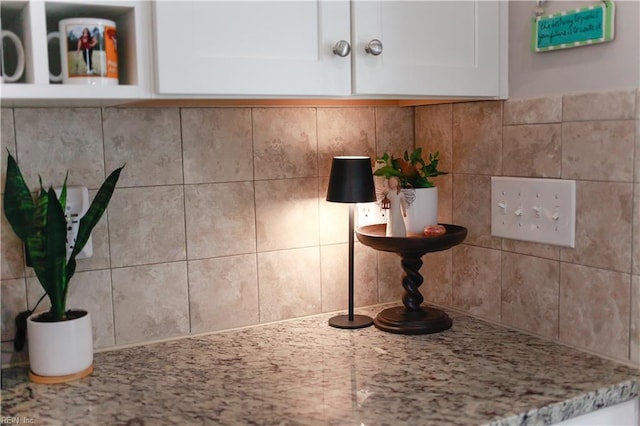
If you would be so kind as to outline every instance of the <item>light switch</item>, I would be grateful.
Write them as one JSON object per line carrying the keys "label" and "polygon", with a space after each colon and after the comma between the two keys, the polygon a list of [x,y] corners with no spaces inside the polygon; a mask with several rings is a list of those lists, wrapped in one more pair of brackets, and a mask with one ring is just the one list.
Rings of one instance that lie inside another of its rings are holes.
{"label": "light switch", "polygon": [[575,247],[575,180],[529,178],[498,177],[491,177],[491,232],[493,236],[512,239],[570,247]]}

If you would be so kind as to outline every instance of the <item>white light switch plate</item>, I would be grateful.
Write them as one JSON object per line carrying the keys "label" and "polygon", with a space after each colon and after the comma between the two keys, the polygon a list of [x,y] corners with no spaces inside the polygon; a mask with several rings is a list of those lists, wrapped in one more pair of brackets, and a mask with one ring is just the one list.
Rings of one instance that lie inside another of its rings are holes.
{"label": "white light switch plate", "polygon": [[575,213],[576,205],[574,180],[503,177],[491,177],[491,232],[493,236],[569,247],[575,247]]}

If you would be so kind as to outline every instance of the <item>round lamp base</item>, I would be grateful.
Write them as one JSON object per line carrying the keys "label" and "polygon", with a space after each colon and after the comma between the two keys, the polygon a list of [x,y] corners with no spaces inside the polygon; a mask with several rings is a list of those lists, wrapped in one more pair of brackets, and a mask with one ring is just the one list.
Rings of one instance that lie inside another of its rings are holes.
{"label": "round lamp base", "polygon": [[373,318],[363,315],[354,315],[353,320],[349,320],[349,315],[339,315],[329,319],[329,325],[333,327],[344,329],[355,329],[368,327],[373,325]]}

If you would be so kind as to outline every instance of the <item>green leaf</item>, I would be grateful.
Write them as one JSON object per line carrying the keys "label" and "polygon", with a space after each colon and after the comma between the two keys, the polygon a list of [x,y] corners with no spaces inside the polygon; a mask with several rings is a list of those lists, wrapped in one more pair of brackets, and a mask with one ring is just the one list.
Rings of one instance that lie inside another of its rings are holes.
{"label": "green leaf", "polygon": [[63,184],[61,194],[58,200],[64,212],[66,211],[67,188],[68,173],[67,171]]}
{"label": "green leaf", "polygon": [[382,176],[386,178],[387,179],[394,176],[399,177],[401,177],[401,172],[390,165],[386,165],[376,170],[373,174],[376,176]]}
{"label": "green leaf", "polygon": [[65,312],[67,288],[66,259],[66,218],[53,188],[50,188],[47,192],[41,191],[36,204],[36,212],[33,217],[34,233],[28,237],[26,241],[35,273],[50,299],[52,315],[55,321],[63,320]]}
{"label": "green leaf", "polygon": [[4,207],[5,215],[15,234],[24,242],[28,236],[32,231],[32,218],[34,214],[35,207],[31,193],[26,184],[22,174],[13,156],[8,152],[7,170],[4,193]]}
{"label": "green leaf", "polygon": [[45,241],[44,242],[45,235],[44,230],[47,225],[48,198],[46,193],[42,188],[35,202],[34,212],[31,218],[31,232],[24,241],[28,252],[32,267],[45,291],[49,295],[52,283],[48,279],[47,271]]}
{"label": "green leaf", "polygon": [[47,193],[49,206],[47,211],[46,244],[47,261],[48,265],[47,271],[52,287],[49,296],[51,303],[51,313],[56,321],[62,320],[66,312],[66,299],[68,287],[68,281],[66,271],[66,266],[67,262],[66,255],[67,251],[66,246],[66,230],[67,226],[65,214],[53,188],[50,188]]}

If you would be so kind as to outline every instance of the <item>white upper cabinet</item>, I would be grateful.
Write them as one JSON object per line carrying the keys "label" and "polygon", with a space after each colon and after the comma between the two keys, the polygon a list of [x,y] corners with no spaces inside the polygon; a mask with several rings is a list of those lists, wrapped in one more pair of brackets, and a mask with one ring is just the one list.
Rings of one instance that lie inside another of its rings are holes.
{"label": "white upper cabinet", "polygon": [[[475,96],[494,97],[499,94],[501,73],[501,58],[500,45],[501,17],[500,2],[480,0],[476,1],[353,1],[353,36],[355,48],[353,58],[353,94],[456,96]],[[366,47],[373,40],[379,40],[382,46],[380,54],[366,53]]]}
{"label": "white upper cabinet", "polygon": [[[183,95],[233,97],[352,96],[377,97],[506,97],[506,2],[481,0],[457,1],[375,1],[371,0],[221,1],[208,2],[159,0],[153,4],[156,63],[156,81],[159,97]],[[350,47],[341,51],[335,47],[341,40]]]}
{"label": "white upper cabinet", "polygon": [[303,1],[157,1],[154,5],[154,23],[156,46],[157,87],[160,94],[221,95],[264,95],[269,96],[290,95],[349,95],[351,91],[351,58],[332,54],[332,47],[337,41],[350,39],[349,3],[344,1]]}

